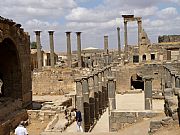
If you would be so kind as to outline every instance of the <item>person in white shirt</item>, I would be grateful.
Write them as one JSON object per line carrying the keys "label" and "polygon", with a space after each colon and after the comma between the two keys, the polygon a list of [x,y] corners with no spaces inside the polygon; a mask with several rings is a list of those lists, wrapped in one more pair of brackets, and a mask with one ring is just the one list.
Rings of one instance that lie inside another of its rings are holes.
{"label": "person in white shirt", "polygon": [[21,121],[17,128],[15,130],[15,135],[28,135],[27,129],[24,127],[24,123],[25,122]]}

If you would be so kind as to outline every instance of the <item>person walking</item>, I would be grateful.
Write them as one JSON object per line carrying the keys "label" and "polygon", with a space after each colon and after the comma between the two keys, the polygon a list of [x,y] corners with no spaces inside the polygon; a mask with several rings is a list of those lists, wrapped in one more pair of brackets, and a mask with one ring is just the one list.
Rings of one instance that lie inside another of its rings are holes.
{"label": "person walking", "polygon": [[80,111],[76,109],[75,112],[76,110],[76,116],[77,128],[77,132],[83,132],[83,130],[81,124],[82,120],[82,116]]}
{"label": "person walking", "polygon": [[21,121],[17,128],[15,130],[15,135],[28,135],[27,129],[24,127],[24,121]]}

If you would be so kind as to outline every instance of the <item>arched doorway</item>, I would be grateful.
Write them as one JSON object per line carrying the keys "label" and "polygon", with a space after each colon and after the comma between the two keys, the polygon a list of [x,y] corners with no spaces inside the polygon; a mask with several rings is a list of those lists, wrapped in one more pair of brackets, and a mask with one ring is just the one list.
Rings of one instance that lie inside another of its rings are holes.
{"label": "arched doorway", "polygon": [[18,53],[15,45],[11,39],[7,38],[0,43],[0,79],[1,79],[3,84],[1,88],[1,97],[8,97],[16,99],[21,98],[22,100],[22,76],[20,63]]}
{"label": "arched doorway", "polygon": [[135,74],[131,76],[131,89],[133,87],[135,89],[140,89],[144,90],[144,82],[142,78],[143,77],[141,77],[136,74]]}

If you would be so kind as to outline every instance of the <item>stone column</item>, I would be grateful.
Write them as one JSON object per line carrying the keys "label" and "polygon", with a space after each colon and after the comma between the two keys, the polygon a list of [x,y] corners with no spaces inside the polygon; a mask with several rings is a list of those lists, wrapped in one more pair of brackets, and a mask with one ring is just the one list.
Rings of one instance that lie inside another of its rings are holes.
{"label": "stone column", "polygon": [[53,35],[54,31],[48,31],[49,33],[50,47],[50,59],[51,67],[54,67],[55,66],[54,55],[54,42]]}
{"label": "stone column", "polygon": [[103,104],[102,101],[102,71],[100,68],[98,71],[98,77],[99,83],[98,81],[99,85],[99,114],[102,115],[103,106],[101,105]]}
{"label": "stone column", "polygon": [[142,27],[142,22],[140,18],[138,21],[138,45],[139,47],[141,43],[141,39]]}
{"label": "stone column", "polygon": [[115,91],[116,89],[114,77],[108,77],[108,92],[109,106],[109,111],[111,111],[115,109],[116,109],[116,104],[115,95]]}
{"label": "stone column", "polygon": [[71,67],[72,62],[71,49],[71,37],[70,36],[71,32],[66,32],[67,40],[67,59],[68,67]]}
{"label": "stone column", "polygon": [[121,55],[121,49],[120,36],[120,27],[117,27],[118,40],[118,52],[119,58]]}
{"label": "stone column", "polygon": [[98,72],[95,71],[94,76],[94,84],[95,88],[94,93],[95,91],[94,95],[95,93],[95,115],[97,121],[99,118],[99,93],[98,95],[99,89],[99,85],[98,76]]}
{"label": "stone column", "polygon": [[145,103],[145,110],[152,110],[152,80],[154,79],[148,76],[144,76],[146,77],[143,77],[144,81],[144,89]]}
{"label": "stone column", "polygon": [[78,67],[82,67],[82,63],[81,54],[81,32],[76,32],[77,36],[77,48],[78,62]]}
{"label": "stone column", "polygon": [[176,84],[175,75],[176,74],[178,73],[176,71],[172,71],[171,74],[171,84],[172,88],[175,88],[176,86],[175,82]]}
{"label": "stone column", "polygon": [[89,91],[89,98],[90,112],[90,122],[91,126],[93,126],[95,117],[95,111],[94,113],[95,109],[95,105],[94,90],[94,75],[92,74],[90,74],[88,79]]}
{"label": "stone column", "polygon": [[76,85],[76,108],[81,112],[82,118],[82,123],[81,124],[84,132],[84,101],[82,87],[82,79],[81,78],[77,78],[75,79]]}
{"label": "stone column", "polygon": [[104,66],[107,66],[109,63],[109,55],[108,54],[104,54]]}
{"label": "stone column", "polygon": [[42,56],[41,47],[40,34],[41,31],[35,31],[36,37],[37,53],[37,57],[38,67],[39,70],[42,70]]}
{"label": "stone column", "polygon": [[89,90],[88,81],[88,77],[87,76],[83,76],[82,79],[82,87],[84,102],[84,126],[85,130],[83,131],[88,132],[90,128],[90,112],[89,97]]}
{"label": "stone column", "polygon": [[128,21],[124,20],[124,48],[125,58],[126,61],[127,57],[128,53],[127,55],[128,51],[127,53],[128,50],[128,46],[127,48],[128,43],[127,32],[127,22]]}
{"label": "stone column", "polygon": [[108,46],[108,36],[104,36],[104,50],[105,54],[108,54],[109,53]]}

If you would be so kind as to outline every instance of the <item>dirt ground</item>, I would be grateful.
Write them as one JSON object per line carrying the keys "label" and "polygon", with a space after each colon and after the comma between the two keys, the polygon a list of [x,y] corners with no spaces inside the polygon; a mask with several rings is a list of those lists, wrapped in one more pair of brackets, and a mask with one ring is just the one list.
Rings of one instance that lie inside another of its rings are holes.
{"label": "dirt ground", "polygon": [[27,128],[29,135],[40,135],[40,134],[46,127],[50,121],[42,122],[41,122],[37,120],[33,120],[32,119],[31,124],[29,124]]}

